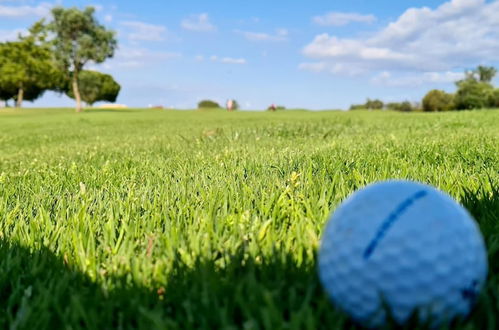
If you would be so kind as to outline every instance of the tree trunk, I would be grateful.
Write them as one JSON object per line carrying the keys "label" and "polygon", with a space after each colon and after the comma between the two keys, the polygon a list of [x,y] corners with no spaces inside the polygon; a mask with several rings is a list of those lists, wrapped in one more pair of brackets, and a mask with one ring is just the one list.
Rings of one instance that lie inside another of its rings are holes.
{"label": "tree trunk", "polygon": [[73,75],[73,79],[72,83],[73,91],[75,97],[76,103],[76,112],[80,112],[82,111],[81,102],[81,97],[78,84],[78,73],[75,71]]}
{"label": "tree trunk", "polygon": [[24,90],[21,86],[18,91],[17,101],[16,102],[16,106],[17,108],[21,108],[22,106],[23,99],[24,95]]}

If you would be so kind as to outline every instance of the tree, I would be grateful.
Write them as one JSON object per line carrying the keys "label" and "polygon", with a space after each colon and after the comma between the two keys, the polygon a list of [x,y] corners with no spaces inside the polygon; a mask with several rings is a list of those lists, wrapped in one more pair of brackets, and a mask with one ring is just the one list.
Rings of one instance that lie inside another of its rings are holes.
{"label": "tree", "polygon": [[464,80],[471,81],[478,81],[478,77],[477,70],[465,70],[464,75],[465,75]]}
{"label": "tree", "polygon": [[232,111],[239,110],[240,108],[240,106],[238,102],[237,101],[233,99],[232,102]]}
{"label": "tree", "polygon": [[97,21],[94,15],[95,9],[92,7],[88,7],[82,11],[75,7],[66,9],[62,7],[54,7],[52,11],[53,20],[46,26],[48,31],[52,32],[54,36],[52,41],[53,49],[57,62],[64,71],[71,82],[71,86],[76,102],[76,111],[81,112],[81,97],[79,83],[79,74],[89,62],[100,63],[104,62],[108,58],[113,57],[117,44],[115,32],[107,29]]}
{"label": "tree", "polygon": [[0,86],[0,101],[1,101],[5,102],[5,106],[8,107],[9,107],[9,100],[13,99],[13,97],[14,93],[10,93],[6,90],[5,89],[4,91],[2,86]]}
{"label": "tree", "polygon": [[366,109],[365,104],[352,104],[349,109],[350,110],[361,110]]}
{"label": "tree", "polygon": [[198,103],[198,107],[199,109],[212,108],[220,108],[220,106],[217,102],[210,100],[203,100]]}
{"label": "tree", "polygon": [[489,106],[490,94],[492,94],[494,90],[493,86],[489,83],[486,82],[482,82],[470,79],[465,79],[456,83],[458,88],[455,97],[455,102],[456,108],[460,110],[467,109],[477,109],[484,108]]}
{"label": "tree", "polygon": [[20,41],[8,42],[0,44],[0,90],[1,98],[6,100],[15,99],[17,107],[21,107],[24,100],[32,101],[38,98],[48,89],[57,89],[57,85],[60,84],[59,78],[60,76],[55,64],[52,54],[45,41],[45,35],[39,22],[30,29],[30,34],[25,37],[20,37]]}
{"label": "tree", "polygon": [[409,112],[414,110],[414,106],[408,101],[403,101],[400,105],[399,111]]}
{"label": "tree", "polygon": [[480,82],[488,83],[492,83],[491,82],[497,73],[497,69],[493,67],[489,66],[483,66],[479,65],[475,71],[478,76]]}
{"label": "tree", "polygon": [[499,108],[499,89],[494,89],[489,95],[489,106],[493,108]]}
{"label": "tree", "polygon": [[446,111],[454,109],[453,95],[445,92],[446,91],[440,90],[435,89],[428,92],[425,96],[422,101],[423,111]]}
{"label": "tree", "polygon": [[5,64],[1,61],[5,59],[2,56],[2,52],[1,48],[3,47],[3,44],[0,44],[0,100],[5,101],[7,107],[8,105],[8,101],[15,98],[16,92],[16,87],[10,79],[5,79],[9,76],[4,73]]}
{"label": "tree", "polygon": [[398,111],[399,106],[400,108],[400,103],[396,102],[389,102],[391,103],[387,103],[386,106],[387,109],[390,110]]}
{"label": "tree", "polygon": [[371,110],[379,110],[383,109],[384,104],[381,100],[375,99],[376,100],[367,99],[367,101],[365,105],[365,108]]}
{"label": "tree", "polygon": [[400,103],[396,102],[389,103],[386,105],[387,109],[397,111],[404,111],[406,112],[414,110],[412,105],[409,101],[405,101]]}
{"label": "tree", "polygon": [[[119,84],[115,81],[111,75],[105,74],[95,71],[84,70],[79,73],[78,84],[80,89],[81,99],[88,104],[92,105],[96,102],[100,101],[115,102],[121,88]],[[69,85],[65,93],[70,97],[76,99],[72,88]]]}

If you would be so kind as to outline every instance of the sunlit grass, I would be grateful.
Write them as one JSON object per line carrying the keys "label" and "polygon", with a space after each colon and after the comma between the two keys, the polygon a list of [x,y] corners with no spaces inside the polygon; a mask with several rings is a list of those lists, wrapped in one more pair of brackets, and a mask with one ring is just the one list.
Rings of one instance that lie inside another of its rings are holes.
{"label": "sunlit grass", "polygon": [[331,307],[318,282],[315,260],[321,232],[330,211],[347,195],[370,182],[391,178],[406,178],[433,184],[461,201],[478,219],[487,241],[491,268],[487,290],[470,320],[459,321],[452,326],[468,329],[494,329],[499,327],[499,283],[497,274],[499,255],[499,111],[486,111],[433,114],[311,112],[240,113],[157,110],[93,111],[78,115],[69,110],[0,111],[0,311],[0,328],[108,328],[112,327],[171,328],[286,328],[306,329],[354,327],[343,315]]}

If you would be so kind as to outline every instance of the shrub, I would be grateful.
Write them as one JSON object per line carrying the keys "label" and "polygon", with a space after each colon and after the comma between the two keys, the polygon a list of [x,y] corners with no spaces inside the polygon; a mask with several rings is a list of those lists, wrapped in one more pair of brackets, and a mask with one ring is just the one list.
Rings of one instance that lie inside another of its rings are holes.
{"label": "shrub", "polygon": [[453,102],[454,97],[453,95],[444,91],[435,89],[428,92],[425,96],[422,101],[423,111],[446,111],[454,109],[454,100]]}
{"label": "shrub", "polygon": [[203,100],[198,103],[198,107],[199,109],[206,108],[220,108],[220,106],[217,102],[210,100]]}

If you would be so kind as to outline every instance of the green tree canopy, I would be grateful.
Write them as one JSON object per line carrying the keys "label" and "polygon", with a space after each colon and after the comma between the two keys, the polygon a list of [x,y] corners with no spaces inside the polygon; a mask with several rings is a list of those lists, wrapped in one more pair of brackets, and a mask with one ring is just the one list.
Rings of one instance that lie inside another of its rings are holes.
{"label": "green tree canopy", "polygon": [[491,83],[491,82],[497,73],[497,69],[495,67],[489,66],[483,66],[479,65],[475,71],[478,77],[480,82]]}
{"label": "green tree canopy", "polygon": [[371,110],[379,110],[383,109],[384,105],[384,104],[381,100],[375,99],[376,100],[367,99],[367,101],[365,105],[365,108]]}
{"label": "green tree canopy", "polygon": [[16,91],[10,91],[0,84],[0,101],[4,101],[6,105],[7,107],[8,105],[8,101],[14,98],[15,92]]}
{"label": "green tree canopy", "polygon": [[446,111],[454,109],[454,100],[453,102],[454,97],[453,95],[442,90],[435,89],[428,92],[425,96],[422,101],[423,111]]}
{"label": "green tree canopy", "polygon": [[354,104],[350,106],[350,110],[361,110],[365,109],[372,110],[379,110],[383,109],[384,105],[384,104],[381,100],[377,99],[372,100],[368,98],[365,104]]}
{"label": "green tree canopy", "polygon": [[[111,75],[105,74],[95,71],[84,70],[80,72],[78,79],[78,84],[80,89],[81,99],[88,104],[92,105],[96,102],[100,101],[115,102],[120,91],[121,87],[113,78]],[[66,93],[71,98],[75,99],[73,89],[68,86]]]}
{"label": "green tree canopy", "polygon": [[349,109],[350,110],[362,110],[366,109],[365,104],[352,104]]}
{"label": "green tree canopy", "polygon": [[239,103],[235,100],[233,98],[232,102],[233,100],[232,109],[233,111],[241,109],[240,108],[240,107]]}
{"label": "green tree canopy", "polygon": [[405,101],[401,102],[394,102],[386,104],[386,108],[390,110],[399,111],[406,111],[404,112],[412,111],[413,109],[413,105],[408,101]]}
{"label": "green tree canopy", "polygon": [[217,102],[210,100],[203,100],[198,103],[198,108],[220,108],[220,106]]}
{"label": "green tree canopy", "polygon": [[494,89],[489,95],[489,106],[493,108],[499,108],[499,89]]}
{"label": "green tree canopy", "polygon": [[0,43],[0,100],[7,102],[12,99],[14,99],[17,93],[17,89],[14,81],[10,77],[8,71],[9,66],[6,63],[6,59],[3,55],[5,50],[4,51],[5,44]]}
{"label": "green tree canopy", "polygon": [[457,82],[458,89],[455,96],[455,102],[456,108],[460,110],[467,109],[478,109],[485,108],[489,106],[491,93],[493,93],[494,89],[490,83],[477,81],[472,79],[465,79]]}
{"label": "green tree canopy", "polygon": [[33,101],[42,95],[45,90],[52,89],[56,90],[61,83],[61,76],[55,64],[53,56],[45,41],[45,35],[42,30],[40,23],[36,23],[30,30],[30,34],[25,37],[20,37],[20,41],[0,43],[0,97],[5,100],[15,99],[17,107],[21,107],[23,100]]}
{"label": "green tree canopy", "polygon": [[117,45],[117,41],[115,36],[115,32],[107,29],[97,21],[94,15],[95,10],[92,6],[82,10],[75,7],[71,8],[55,7],[52,11],[53,20],[46,26],[48,30],[53,33],[54,37],[52,41],[53,50],[57,61],[60,66],[71,80],[71,85],[76,101],[76,111],[81,112],[81,97],[79,83],[79,74],[89,62],[100,63],[113,56]]}

